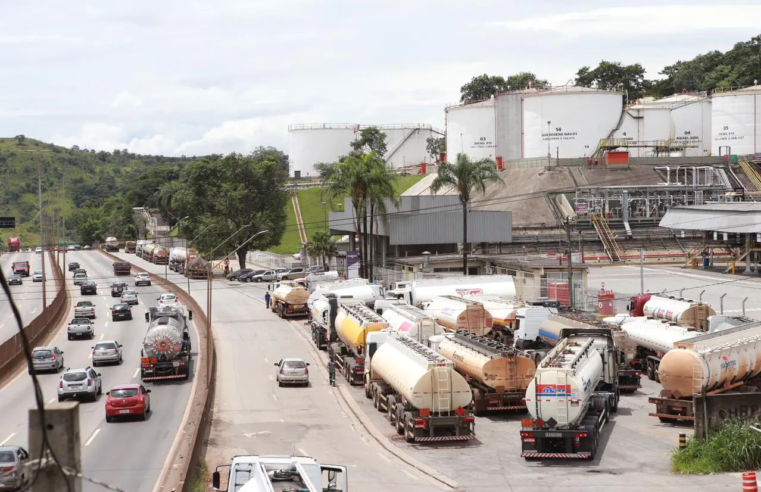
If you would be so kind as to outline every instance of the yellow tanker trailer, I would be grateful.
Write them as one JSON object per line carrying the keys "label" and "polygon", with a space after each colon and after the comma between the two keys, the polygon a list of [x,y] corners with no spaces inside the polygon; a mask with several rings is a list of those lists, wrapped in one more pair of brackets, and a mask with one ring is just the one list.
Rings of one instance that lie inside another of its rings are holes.
{"label": "yellow tanker trailer", "polygon": [[341,303],[337,307],[337,314],[334,322],[337,339],[328,346],[328,354],[331,360],[337,364],[336,370],[341,371],[348,382],[353,385],[364,383],[365,347],[368,333],[388,329],[388,322],[363,303],[354,301]]}

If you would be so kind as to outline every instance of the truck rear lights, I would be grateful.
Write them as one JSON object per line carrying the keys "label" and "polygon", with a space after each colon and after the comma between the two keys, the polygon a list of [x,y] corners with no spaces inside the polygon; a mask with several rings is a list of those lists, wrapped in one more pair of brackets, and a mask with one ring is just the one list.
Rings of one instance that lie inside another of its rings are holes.
{"label": "truck rear lights", "polygon": [[584,438],[588,437],[588,433],[584,432],[585,433],[578,433],[574,434],[574,437],[575,439]]}
{"label": "truck rear lights", "polygon": [[430,415],[430,409],[426,408],[422,408],[424,409],[420,409],[420,416],[423,417],[429,417]]}
{"label": "truck rear lights", "polygon": [[428,421],[426,419],[422,418],[417,418],[413,419],[413,426],[416,428],[427,428]]}
{"label": "truck rear lights", "polygon": [[526,438],[526,437],[533,438],[535,437],[533,432],[520,432],[520,436]]}

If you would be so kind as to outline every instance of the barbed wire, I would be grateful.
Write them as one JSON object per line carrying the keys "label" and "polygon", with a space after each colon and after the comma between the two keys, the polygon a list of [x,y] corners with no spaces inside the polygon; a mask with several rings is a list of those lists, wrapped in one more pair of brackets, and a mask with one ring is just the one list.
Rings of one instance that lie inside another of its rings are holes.
{"label": "barbed wire", "polygon": [[[60,469],[66,477],[75,477],[114,492],[129,492],[127,490],[111,484],[103,480],[88,476],[73,468],[61,464]],[[49,467],[56,466],[56,462],[49,456],[50,450],[47,450],[42,458],[26,462],[27,466],[32,466],[37,465],[37,470],[43,470]],[[21,487],[17,492],[23,492],[31,490],[35,482],[31,482]],[[70,487],[70,483],[66,479],[67,487]]]}

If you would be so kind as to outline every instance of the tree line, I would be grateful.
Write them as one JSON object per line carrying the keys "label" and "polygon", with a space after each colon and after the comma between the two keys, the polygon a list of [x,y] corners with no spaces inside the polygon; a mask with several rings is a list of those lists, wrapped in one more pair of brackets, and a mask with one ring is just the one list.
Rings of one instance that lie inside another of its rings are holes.
{"label": "tree line", "polygon": [[[683,92],[711,92],[715,90],[729,90],[754,85],[761,76],[761,34],[743,42],[736,43],[732,49],[726,52],[714,51],[698,55],[691,60],[677,62],[664,68],[659,73],[662,78],[647,79],[642,65],[638,63],[627,65],[617,61],[601,61],[596,67],[584,66],[577,71],[574,81],[576,86],[591,87],[608,90],[617,89],[625,91],[630,103],[640,98],[649,96],[660,98]],[[532,87],[542,89],[549,86],[546,80],[538,79],[536,75],[530,72],[522,72],[505,78],[499,75],[491,76],[486,74],[475,76],[460,88],[462,103],[471,103],[488,99],[498,93]]]}

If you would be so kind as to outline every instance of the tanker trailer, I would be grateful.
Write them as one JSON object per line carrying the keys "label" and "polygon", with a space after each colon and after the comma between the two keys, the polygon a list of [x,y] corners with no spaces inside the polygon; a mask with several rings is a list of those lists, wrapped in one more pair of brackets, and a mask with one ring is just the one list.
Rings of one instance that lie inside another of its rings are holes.
{"label": "tanker trailer", "polygon": [[149,324],[148,329],[144,337],[141,353],[141,377],[142,381],[185,379],[189,378],[190,360],[190,339],[187,320],[192,318],[192,312],[186,312],[184,307],[151,308],[146,314],[146,320]]}
{"label": "tanker trailer", "polygon": [[617,411],[619,398],[618,381],[618,357],[611,330],[603,328],[591,329],[570,328],[561,331],[561,340],[538,366],[535,375],[526,392],[526,404],[532,417],[522,420],[520,433],[522,444],[522,455],[525,459],[540,458],[563,458],[594,459],[603,425],[607,422],[611,413]]}
{"label": "tanker trailer", "polygon": [[396,331],[416,340],[421,343],[425,343],[432,336],[436,334],[436,320],[426,312],[414,306],[406,304],[391,304],[384,309],[382,316],[388,323],[390,331]]}
{"label": "tanker trailer", "polygon": [[350,385],[363,384],[365,368],[365,346],[368,333],[388,328],[387,322],[371,309],[361,302],[348,300],[340,303],[336,300],[337,305],[336,314],[331,331],[335,330],[335,340],[328,346],[328,356],[337,366],[337,370],[341,371]]}
{"label": "tanker trailer", "polygon": [[454,370],[453,363],[424,345],[401,333],[384,330],[367,334],[368,362],[365,366],[366,395],[372,398],[376,409],[387,414],[389,421],[408,442],[466,441],[474,438],[475,418],[467,409],[472,400],[472,392],[466,380]]}
{"label": "tanker trailer", "polygon": [[119,243],[117,238],[115,237],[107,237],[104,243],[104,245],[103,249],[108,252],[118,252],[119,250]]}
{"label": "tanker trailer", "polygon": [[134,254],[136,250],[136,242],[134,241],[127,241],[125,244],[125,253],[130,254]]}
{"label": "tanker trailer", "polygon": [[474,276],[450,278],[415,280],[404,284],[404,287],[398,290],[387,291],[387,296],[404,300],[409,304],[418,306],[439,296],[455,296],[462,297],[470,295],[483,295],[496,296],[510,299],[516,296],[515,284],[512,275],[484,275],[480,276]]}
{"label": "tanker trailer", "polygon": [[293,316],[304,316],[308,314],[308,308],[307,304],[310,294],[302,285],[295,281],[282,281],[274,290],[271,297],[270,306],[271,311],[278,314],[282,318]]}
{"label": "tanker trailer", "polygon": [[700,331],[706,331],[708,327],[707,319],[716,314],[709,304],[686,299],[648,294],[642,294],[632,298],[629,307],[629,315],[634,316],[643,316],[655,319],[665,320],[675,324],[691,327]]}
{"label": "tanker trailer", "polygon": [[143,260],[150,261],[152,257],[153,253],[157,246],[157,244],[153,243],[148,243],[143,246],[141,256],[140,256]]}
{"label": "tanker trailer", "polygon": [[464,330],[482,336],[488,335],[492,329],[493,321],[491,316],[481,303],[460,297],[449,295],[435,297],[431,300],[424,303],[424,311],[435,319],[438,324],[450,331]]}
{"label": "tanker trailer", "polygon": [[169,261],[169,251],[165,247],[158,245],[153,251],[152,255],[151,260],[154,264],[161,265],[168,265]]}
{"label": "tanker trailer", "polygon": [[513,334],[516,328],[516,315],[518,309],[526,307],[526,303],[521,301],[504,299],[496,296],[480,295],[468,295],[464,297],[474,301],[480,302],[491,315],[493,320],[493,327],[490,336],[496,340],[508,345],[512,345],[514,336]]}
{"label": "tanker trailer", "polygon": [[180,265],[182,265],[187,257],[187,248],[176,247],[170,249],[169,256],[169,270],[175,271],[179,273]]}
{"label": "tanker trailer", "polygon": [[705,334],[674,343],[674,349],[663,355],[658,372],[662,387],[661,397],[649,398],[649,402],[656,404],[656,411],[649,416],[658,417],[662,422],[671,421],[695,421],[693,396],[703,394],[709,395],[727,392],[743,386],[745,381],[761,373],[761,322],[756,321],[747,324],[712,333]]}
{"label": "tanker trailer", "polygon": [[453,334],[448,334],[431,339],[432,348],[452,362],[456,370],[465,377],[472,389],[475,415],[482,415],[488,411],[526,410],[524,399],[526,390],[536,371],[536,364],[531,357],[511,347],[486,337],[482,337],[463,331],[459,331]]}

